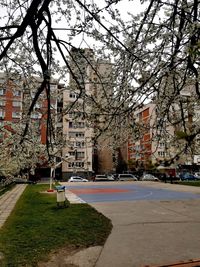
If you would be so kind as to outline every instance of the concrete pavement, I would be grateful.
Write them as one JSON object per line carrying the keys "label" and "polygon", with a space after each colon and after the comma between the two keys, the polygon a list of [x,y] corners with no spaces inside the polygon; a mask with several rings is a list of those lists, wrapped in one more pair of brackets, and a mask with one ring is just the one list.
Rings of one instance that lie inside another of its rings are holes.
{"label": "concrete pavement", "polygon": [[[150,182],[136,182],[135,185],[145,187],[151,192],[160,191],[160,199],[138,199],[123,201],[109,201],[104,201],[107,197],[101,201],[99,197],[85,197],[88,187],[91,195],[92,193],[90,184],[84,184],[80,186],[76,185],[75,190],[70,188],[69,184],[66,186],[71,190],[78,193],[81,191],[83,195],[79,193],[79,197],[83,197],[84,200],[89,199],[91,206],[112,220],[113,229],[96,261],[95,267],[125,267],[164,266],[195,267],[200,266],[200,201],[199,197],[200,191],[199,187],[186,186],[174,184],[170,184]],[[109,185],[114,187],[120,185],[128,185],[128,182],[118,182],[110,184],[101,182],[94,184],[94,191],[96,191],[95,187],[105,188]],[[179,192],[175,198],[169,198],[169,194],[165,194],[165,190],[170,192]],[[162,197],[163,194],[167,197]]]}
{"label": "concrete pavement", "polygon": [[27,185],[25,184],[18,184],[11,190],[6,192],[4,195],[0,196],[0,228],[1,228],[10,214],[16,203],[19,198],[23,192]]}
{"label": "concrete pavement", "polygon": [[[90,203],[94,208],[112,220],[113,228],[96,263],[95,267],[124,267],[161,266],[170,266],[170,264],[185,261],[200,259],[200,199],[189,199],[187,200],[159,200],[116,202]],[[145,186],[165,189],[195,193],[200,193],[200,188],[151,182],[142,184]],[[199,263],[189,266],[200,266],[200,261]]]}

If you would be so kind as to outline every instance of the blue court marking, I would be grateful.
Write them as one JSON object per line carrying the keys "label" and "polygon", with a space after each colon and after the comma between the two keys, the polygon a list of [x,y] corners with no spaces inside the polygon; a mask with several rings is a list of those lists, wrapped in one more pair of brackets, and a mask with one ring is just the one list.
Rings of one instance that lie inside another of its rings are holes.
{"label": "blue court marking", "polygon": [[198,199],[200,198],[200,194],[196,194],[187,192],[179,192],[170,190],[153,188],[140,185],[136,185],[128,183],[127,185],[89,185],[79,186],[81,185],[67,186],[65,187],[69,190],[72,189],[89,189],[93,188],[102,189],[108,188],[119,189],[123,189],[130,190],[127,192],[105,193],[101,193],[87,194],[86,193],[82,194],[76,193],[78,196],[86,202],[90,203],[95,202],[104,202],[123,201],[156,200],[173,200],[194,199]]}

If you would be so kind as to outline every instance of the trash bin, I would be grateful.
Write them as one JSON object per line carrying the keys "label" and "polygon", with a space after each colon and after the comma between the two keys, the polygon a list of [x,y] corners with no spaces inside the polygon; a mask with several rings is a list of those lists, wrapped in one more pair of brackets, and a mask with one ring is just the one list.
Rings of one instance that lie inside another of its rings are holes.
{"label": "trash bin", "polygon": [[65,189],[65,186],[56,186],[57,194],[57,205],[63,204],[66,205]]}

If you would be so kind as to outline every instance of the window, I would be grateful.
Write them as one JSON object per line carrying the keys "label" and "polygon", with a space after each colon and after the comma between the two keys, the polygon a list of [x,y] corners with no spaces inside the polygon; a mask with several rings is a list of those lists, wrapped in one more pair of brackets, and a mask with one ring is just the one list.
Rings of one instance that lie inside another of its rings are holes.
{"label": "window", "polygon": [[21,107],[21,102],[19,101],[13,101],[13,107]]}
{"label": "window", "polygon": [[136,151],[140,151],[140,145],[136,145],[135,148]]}
{"label": "window", "polygon": [[85,127],[85,123],[83,122],[77,122],[77,127],[80,128],[84,128]]}
{"label": "window", "polygon": [[31,91],[30,94],[32,99],[36,98],[35,97],[36,92],[35,91]]}
{"label": "window", "polygon": [[40,103],[36,103],[34,107],[35,109],[39,109],[41,106],[41,104]]}
{"label": "window", "polygon": [[158,151],[158,156],[161,157],[165,157],[165,152],[163,151]]}
{"label": "window", "polygon": [[159,142],[158,147],[163,148],[165,147],[165,143],[163,142]]}
{"label": "window", "polygon": [[41,118],[41,114],[39,113],[32,113],[31,116],[32,119],[40,119]]}
{"label": "window", "polygon": [[2,88],[0,88],[0,95],[5,95],[5,92],[6,90]]}
{"label": "window", "polygon": [[0,118],[4,118],[5,116],[5,111],[4,110],[0,110]]}
{"label": "window", "polygon": [[4,100],[0,100],[0,106],[5,106],[5,101]]}
{"label": "window", "polygon": [[85,157],[85,152],[80,151],[82,152],[77,152],[77,158],[80,159]]}
{"label": "window", "polygon": [[72,98],[77,98],[77,94],[72,92],[70,92],[69,97]]}
{"label": "window", "polygon": [[134,147],[129,147],[128,150],[129,154],[130,153],[134,152]]}
{"label": "window", "polygon": [[57,85],[55,84],[50,84],[50,90],[56,90],[57,89]]}
{"label": "window", "polygon": [[80,147],[78,148],[83,147],[85,146],[85,142],[76,142],[75,146],[76,144],[76,147]]}
{"label": "window", "polygon": [[17,90],[14,90],[13,93],[14,96],[21,96],[21,91]]}
{"label": "window", "polygon": [[21,112],[17,112],[16,111],[12,112],[12,118],[21,118]]}

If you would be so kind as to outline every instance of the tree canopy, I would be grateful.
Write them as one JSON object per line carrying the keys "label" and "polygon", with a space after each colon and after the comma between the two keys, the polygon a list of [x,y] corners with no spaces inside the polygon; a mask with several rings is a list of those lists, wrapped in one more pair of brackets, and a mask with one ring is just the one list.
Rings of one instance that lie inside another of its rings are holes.
{"label": "tree canopy", "polygon": [[[200,95],[199,80],[200,52],[200,18],[199,0],[154,0],[128,1],[136,11],[130,9],[125,16],[119,9],[127,1],[123,0],[86,1],[76,0],[22,0],[5,1],[1,0],[0,5],[2,9],[0,24],[0,68],[10,73],[22,74],[26,77],[36,74],[41,76],[43,80],[28,111],[31,112],[40,94],[45,90],[48,101],[49,124],[50,120],[50,78],[56,75],[61,81],[69,81],[69,74],[80,97],[84,99],[85,103],[90,103],[93,108],[85,111],[85,115],[91,123],[95,123],[101,114],[105,119],[99,130],[98,134],[106,130],[111,133],[122,124],[128,134],[137,135],[137,124],[134,119],[125,121],[125,117],[132,116],[133,112],[145,103],[153,100],[157,106],[158,117],[162,118],[155,127],[164,127],[164,120],[174,126],[181,124],[183,132],[187,133],[186,143],[190,145],[195,136],[200,133],[199,118],[196,119],[195,126],[190,127],[189,133],[185,126],[189,116],[184,110],[190,106],[191,110],[199,106]],[[82,82],[88,80],[83,75],[83,71],[73,52],[77,48],[82,57],[96,74],[102,86],[101,93],[102,104],[84,90]],[[112,70],[110,74],[110,82],[102,82],[95,64],[99,60],[106,60],[112,64]],[[85,48],[93,49],[94,57],[89,57],[80,51]],[[192,87],[190,98],[185,98],[183,93]],[[67,106],[63,113],[69,113],[73,106]],[[108,94],[108,87],[113,89],[112,95]],[[52,133],[50,128],[48,136]],[[135,3],[140,4],[140,8],[135,4]]]}

